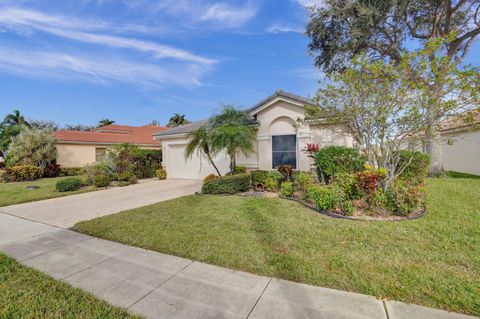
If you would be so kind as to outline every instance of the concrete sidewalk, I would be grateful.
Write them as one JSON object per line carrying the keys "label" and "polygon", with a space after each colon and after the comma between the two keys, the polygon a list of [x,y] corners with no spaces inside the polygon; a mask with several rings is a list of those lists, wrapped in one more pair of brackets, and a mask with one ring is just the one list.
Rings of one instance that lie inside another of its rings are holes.
{"label": "concrete sidewalk", "polygon": [[50,199],[4,207],[0,207],[0,213],[4,213],[21,217],[26,219],[64,228],[69,228],[78,222],[123,211],[187,195],[193,194],[201,189],[202,182],[194,180],[158,180],[150,179],[148,180],[141,180],[139,184],[126,187],[119,187],[98,191]]}
{"label": "concrete sidewalk", "polygon": [[270,318],[387,319],[421,319],[428,318],[451,319],[465,319],[474,317],[391,301],[383,302],[371,296],[305,285],[232,270],[103,240],[55,227],[49,226],[0,213],[0,250],[25,264],[94,294],[112,304],[149,318]]}

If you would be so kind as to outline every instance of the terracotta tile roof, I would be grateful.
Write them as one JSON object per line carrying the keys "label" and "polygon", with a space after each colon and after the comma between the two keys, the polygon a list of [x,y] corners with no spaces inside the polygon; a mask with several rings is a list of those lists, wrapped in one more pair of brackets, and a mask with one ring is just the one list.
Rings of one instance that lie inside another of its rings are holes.
{"label": "terracotta tile roof", "polygon": [[139,145],[161,145],[161,142],[153,138],[154,134],[168,129],[169,128],[157,126],[143,126],[139,127],[120,125],[110,125],[101,127],[91,131],[79,131],[61,130],[51,133],[58,141],[73,143],[77,142],[82,143],[103,143],[107,144],[128,143]]}
{"label": "terracotta tile roof", "polygon": [[440,125],[440,130],[445,131],[461,129],[469,127],[473,127],[480,124],[480,110],[472,110],[474,111],[469,111],[462,114],[450,117],[443,121]]}

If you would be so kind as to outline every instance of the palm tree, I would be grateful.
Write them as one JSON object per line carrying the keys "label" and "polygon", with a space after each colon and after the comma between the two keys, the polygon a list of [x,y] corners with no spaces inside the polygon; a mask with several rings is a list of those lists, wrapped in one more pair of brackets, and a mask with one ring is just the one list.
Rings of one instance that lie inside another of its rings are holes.
{"label": "palm tree", "polygon": [[2,123],[3,125],[12,126],[21,125],[30,126],[28,122],[25,119],[23,115],[22,116],[19,110],[14,110],[12,114],[8,114],[4,119]]}
{"label": "palm tree", "polygon": [[107,118],[105,119],[103,119],[99,121],[98,126],[100,127],[114,124],[116,122],[113,120],[111,120]]}
{"label": "palm tree", "polygon": [[216,115],[210,119],[210,124],[212,127],[212,135],[211,140],[212,148],[217,151],[225,150],[230,159],[230,172],[233,173],[236,165],[236,155],[240,152],[247,156],[254,151],[254,143],[256,139],[256,131],[254,126],[255,122],[250,115],[246,111],[240,110],[232,106],[227,105],[220,114]]}
{"label": "palm tree", "polygon": [[186,119],[184,114],[182,115],[178,114],[180,113],[175,113],[169,120],[169,124],[168,122],[167,127],[176,127],[181,126],[187,124],[188,124],[191,122]]}
{"label": "palm tree", "polygon": [[206,125],[205,125],[192,132],[187,135],[187,137],[190,141],[186,148],[185,155],[186,158],[190,158],[196,150],[199,155],[205,155],[210,163],[214,167],[219,177],[221,174],[218,168],[215,164],[212,158],[214,152],[211,146],[211,133]]}

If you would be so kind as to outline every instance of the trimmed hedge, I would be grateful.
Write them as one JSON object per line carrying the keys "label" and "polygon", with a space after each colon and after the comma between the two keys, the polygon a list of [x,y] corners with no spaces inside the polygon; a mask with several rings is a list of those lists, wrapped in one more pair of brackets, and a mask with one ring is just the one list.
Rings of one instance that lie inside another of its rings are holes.
{"label": "trimmed hedge", "polygon": [[205,182],[202,188],[202,193],[207,194],[234,194],[240,192],[247,191],[250,186],[250,175],[246,174],[239,174],[237,175],[233,175],[222,177]]}
{"label": "trimmed hedge", "polygon": [[84,169],[81,167],[60,167],[59,170],[59,175],[57,175],[61,177],[68,176],[76,176],[84,174]]}
{"label": "trimmed hedge", "polygon": [[260,183],[265,185],[265,181],[268,175],[268,171],[264,170],[255,170],[251,172],[251,175],[252,185],[255,186]]}
{"label": "trimmed hedge", "polygon": [[56,183],[56,187],[57,191],[62,192],[66,192],[78,190],[81,186],[81,180],[78,178],[67,178],[62,180],[61,180]]}

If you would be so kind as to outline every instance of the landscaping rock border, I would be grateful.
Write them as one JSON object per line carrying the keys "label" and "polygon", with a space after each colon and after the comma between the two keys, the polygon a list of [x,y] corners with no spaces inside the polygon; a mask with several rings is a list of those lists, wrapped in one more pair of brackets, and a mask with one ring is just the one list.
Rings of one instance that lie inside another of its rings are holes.
{"label": "landscaping rock border", "polygon": [[426,214],[426,208],[422,207],[420,211],[413,215],[405,217],[398,216],[397,215],[398,219],[377,219],[357,218],[350,216],[345,216],[337,214],[327,211],[323,211],[309,205],[303,201],[299,199],[291,197],[286,197],[280,196],[280,198],[297,202],[314,211],[328,217],[339,219],[344,219],[354,221],[366,221],[377,222],[375,221],[397,222],[418,219],[422,217]]}

